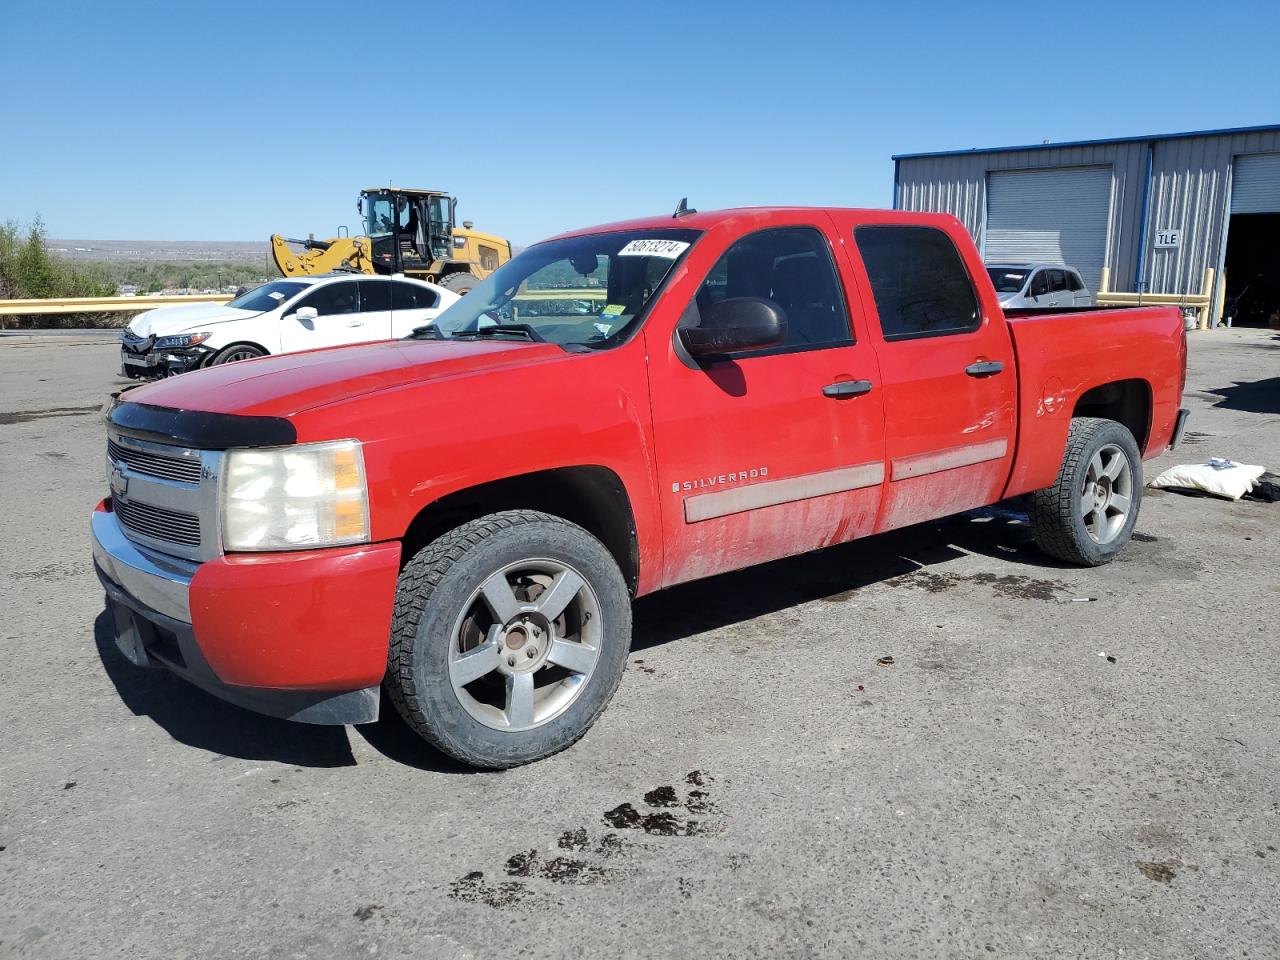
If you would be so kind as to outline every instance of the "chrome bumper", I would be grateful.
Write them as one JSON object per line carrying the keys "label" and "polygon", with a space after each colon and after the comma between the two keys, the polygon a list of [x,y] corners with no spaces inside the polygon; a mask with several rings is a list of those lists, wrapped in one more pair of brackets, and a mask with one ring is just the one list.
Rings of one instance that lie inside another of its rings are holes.
{"label": "chrome bumper", "polygon": [[92,516],[93,555],[95,563],[104,576],[126,593],[155,611],[175,620],[190,624],[191,618],[189,594],[191,581],[199,564],[155,552],[139,546],[125,536],[114,513],[105,511],[95,511]]}

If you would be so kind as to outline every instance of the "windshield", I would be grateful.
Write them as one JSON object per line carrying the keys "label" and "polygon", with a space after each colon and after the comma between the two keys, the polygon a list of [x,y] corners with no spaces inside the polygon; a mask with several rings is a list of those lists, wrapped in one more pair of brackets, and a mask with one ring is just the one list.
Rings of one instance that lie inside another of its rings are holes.
{"label": "windshield", "polygon": [[700,234],[691,229],[652,229],[587,235],[546,242],[529,248],[491,275],[439,316],[430,332],[425,327],[417,336],[464,338],[499,337],[540,341],[600,349],[618,345],[644,311],[669,273]]}
{"label": "windshield", "polygon": [[988,273],[995,288],[998,293],[1015,293],[1021,290],[1030,271],[1026,269],[1013,269],[1005,267],[988,267]]}
{"label": "windshield", "polygon": [[308,284],[292,281],[275,281],[260,285],[247,291],[228,302],[226,306],[234,308],[259,312],[273,310],[305,289]]}
{"label": "windshield", "polygon": [[396,223],[396,214],[389,196],[385,194],[371,194],[366,199],[366,235],[373,237],[391,235],[394,231]]}

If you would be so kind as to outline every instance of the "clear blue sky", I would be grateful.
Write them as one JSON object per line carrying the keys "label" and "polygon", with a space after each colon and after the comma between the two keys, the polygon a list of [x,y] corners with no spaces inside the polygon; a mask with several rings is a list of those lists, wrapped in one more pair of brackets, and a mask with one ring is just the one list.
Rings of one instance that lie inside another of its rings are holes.
{"label": "clear blue sky", "polygon": [[100,239],[264,239],[271,233],[331,235],[338,224],[354,225],[357,189],[384,182],[450,190],[460,198],[459,216],[525,244],[566,228],[671,209],[683,194],[698,208],[776,203],[890,206],[893,153],[1114,136],[1280,122],[1280,2],[882,3],[728,0],[724,2],[482,2],[475,5],[383,2],[84,2],[0,0],[0,219],[43,217],[52,236]]}

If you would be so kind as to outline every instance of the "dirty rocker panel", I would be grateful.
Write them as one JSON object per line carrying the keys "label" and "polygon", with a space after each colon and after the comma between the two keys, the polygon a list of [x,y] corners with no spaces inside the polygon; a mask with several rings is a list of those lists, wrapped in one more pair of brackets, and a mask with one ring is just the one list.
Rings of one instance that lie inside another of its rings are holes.
{"label": "dirty rocker panel", "polygon": [[883,460],[784,479],[768,481],[728,490],[684,498],[685,523],[694,523],[756,509],[875,486],[884,482],[885,466]]}
{"label": "dirty rocker panel", "polygon": [[892,463],[891,480],[896,481],[931,474],[1003,458],[1007,454],[1008,442],[1005,438],[988,442],[937,451],[932,451],[895,459]]}

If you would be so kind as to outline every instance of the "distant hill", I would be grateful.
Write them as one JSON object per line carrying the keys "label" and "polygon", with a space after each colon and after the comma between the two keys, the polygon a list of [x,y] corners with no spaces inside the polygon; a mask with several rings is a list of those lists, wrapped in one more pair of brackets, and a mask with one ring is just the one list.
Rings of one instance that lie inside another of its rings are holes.
{"label": "distant hill", "polygon": [[165,240],[161,241],[119,240],[48,239],[47,248],[51,254],[68,260],[105,261],[167,261],[200,262],[204,261],[264,263],[269,251],[268,243],[258,241],[199,241]]}

